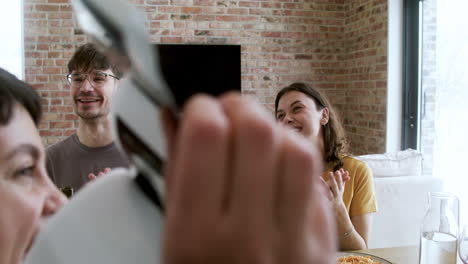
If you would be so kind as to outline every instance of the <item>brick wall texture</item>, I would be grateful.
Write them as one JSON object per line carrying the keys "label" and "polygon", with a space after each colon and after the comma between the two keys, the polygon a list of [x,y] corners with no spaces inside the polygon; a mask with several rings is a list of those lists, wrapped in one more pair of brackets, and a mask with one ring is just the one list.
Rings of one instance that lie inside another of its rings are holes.
{"label": "brick wall texture", "polygon": [[[387,66],[387,0],[275,0],[269,1],[243,0],[131,0],[146,19],[151,41],[155,43],[199,43],[238,44],[242,46],[242,92],[255,98],[269,110],[273,110],[274,98],[279,89],[295,81],[309,82],[326,93],[341,115],[354,154],[371,153],[382,153],[385,149]],[[65,76],[67,72],[66,64],[77,46],[86,42],[87,38],[79,28],[68,0],[24,0],[25,49],[26,81],[32,84],[41,95],[45,114],[40,130],[46,146],[56,142],[73,133],[78,124],[72,108]]]}

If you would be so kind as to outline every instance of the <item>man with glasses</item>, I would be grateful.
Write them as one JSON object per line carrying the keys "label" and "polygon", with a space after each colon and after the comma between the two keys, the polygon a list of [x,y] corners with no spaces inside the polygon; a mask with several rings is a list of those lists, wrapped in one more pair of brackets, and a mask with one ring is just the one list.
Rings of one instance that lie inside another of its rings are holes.
{"label": "man with glasses", "polygon": [[117,65],[113,65],[105,55],[98,51],[94,44],[88,43],[78,48],[69,62],[67,79],[70,86],[71,96],[74,109],[79,118],[79,125],[76,133],[62,141],[48,147],[47,152],[47,170],[53,182],[60,188],[70,187],[75,191],[79,190],[84,184],[116,167],[129,167],[129,162],[125,155],[120,152],[113,140],[109,115],[112,96],[119,84],[122,73]]}

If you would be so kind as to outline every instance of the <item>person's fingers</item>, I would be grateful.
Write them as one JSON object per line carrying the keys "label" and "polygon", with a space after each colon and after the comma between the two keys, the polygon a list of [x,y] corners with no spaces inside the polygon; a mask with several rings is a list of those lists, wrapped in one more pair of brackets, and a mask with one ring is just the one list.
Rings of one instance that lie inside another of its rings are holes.
{"label": "person's fingers", "polygon": [[320,176],[320,181],[322,184],[323,188],[318,188],[319,191],[323,193],[328,200],[331,200],[332,196],[332,194],[330,190],[330,188],[327,182],[321,177]]}
{"label": "person's fingers", "polygon": [[[283,235],[280,242],[280,247],[289,248],[296,248],[299,250],[292,252],[290,251],[278,252],[278,259],[284,261],[279,263],[297,263],[305,255],[313,256],[314,263],[330,263],[328,262],[320,262],[328,258],[327,254],[333,246],[334,241],[331,241],[329,237],[332,232],[333,221],[331,221],[328,203],[321,190],[325,184],[328,192],[328,185],[320,176],[323,167],[321,155],[314,147],[301,140],[298,142],[294,139],[286,137],[283,146],[282,155],[280,165],[280,172],[277,186],[278,190],[276,199],[277,209],[276,219],[278,220],[279,233]],[[326,252],[319,252],[326,249]]]}
{"label": "person's fingers", "polygon": [[350,180],[350,178],[349,171],[344,171],[342,179],[343,179],[343,182],[346,182]]}
{"label": "person's fingers", "polygon": [[335,178],[335,173],[331,172],[330,172],[328,181],[330,188],[331,191],[334,197],[336,197],[338,194],[338,185]]}
{"label": "person's fingers", "polygon": [[96,179],[96,175],[93,173],[89,173],[88,175],[88,179],[91,180],[92,180]]}
{"label": "person's fingers", "polygon": [[233,134],[233,139],[232,152],[233,150],[232,163],[231,194],[228,206],[231,214],[238,218],[236,222],[239,224],[245,224],[246,231],[253,233],[254,230],[261,237],[260,229],[267,231],[273,216],[273,194],[276,178],[279,153],[278,152],[281,140],[277,126],[274,121],[265,111],[261,106],[248,99],[240,97],[234,93],[230,93],[221,97],[221,103],[225,112],[231,123]]}
{"label": "person's fingers", "polygon": [[207,96],[196,96],[189,101],[171,144],[173,150],[169,157],[166,173],[170,174],[172,185],[167,210],[162,258],[165,263],[331,263],[336,243],[330,209],[323,194],[326,189],[320,181],[322,158],[317,150],[304,139],[298,143],[290,138],[255,107],[235,96],[224,96],[220,103]]}
{"label": "person's fingers", "polygon": [[109,173],[111,170],[111,168],[107,167],[104,169],[104,173]]}
{"label": "person's fingers", "polygon": [[[311,201],[306,209],[305,225],[307,225],[306,232],[304,232],[304,240],[298,242],[304,249],[307,259],[311,260],[308,263],[334,263],[338,244],[336,240],[336,222],[333,216],[331,208],[326,202],[320,194],[316,191],[318,186],[313,186],[311,193]],[[287,256],[284,261],[279,263],[306,263],[308,262],[301,262],[301,256],[294,252],[291,256]],[[297,261],[293,258],[296,257]]]}
{"label": "person's fingers", "polygon": [[[223,248],[228,241],[219,238],[226,238],[220,230],[223,230],[223,202],[225,195],[225,182],[230,172],[226,168],[226,164],[229,158],[228,154],[229,136],[229,124],[219,103],[214,98],[202,95],[196,95],[189,100],[183,110],[176,137],[172,140],[173,148],[168,161],[166,171],[167,175],[171,180],[171,186],[167,195],[167,205],[163,255],[164,263],[204,263],[204,260],[212,260],[218,254],[224,254]],[[210,252],[214,255],[207,256],[205,252]]]}
{"label": "person's fingers", "polygon": [[341,170],[340,170],[335,173],[335,180],[337,184],[338,190],[342,190],[344,186],[343,185],[343,174]]}
{"label": "person's fingers", "polygon": [[177,140],[170,166],[172,180],[174,184],[170,196],[173,211],[178,213],[172,217],[181,217],[186,220],[190,217],[192,222],[202,218],[208,217],[201,212],[220,213],[222,203],[226,173],[227,154],[229,139],[229,124],[220,105],[214,98],[202,95],[198,95],[190,99],[184,110],[176,140]]}
{"label": "person's fingers", "polygon": [[321,158],[315,148],[301,139],[292,137],[285,133],[285,140],[283,146],[280,167],[280,173],[278,178],[276,204],[278,205],[279,221],[280,225],[294,228],[293,225],[301,226],[306,214],[305,209],[311,201],[311,195],[314,185],[319,185],[324,183],[320,176],[320,172],[322,168]]}
{"label": "person's fingers", "polygon": [[344,182],[345,176],[346,178],[345,173],[348,171],[346,171],[342,168],[340,168],[339,171],[341,173],[341,177]]}

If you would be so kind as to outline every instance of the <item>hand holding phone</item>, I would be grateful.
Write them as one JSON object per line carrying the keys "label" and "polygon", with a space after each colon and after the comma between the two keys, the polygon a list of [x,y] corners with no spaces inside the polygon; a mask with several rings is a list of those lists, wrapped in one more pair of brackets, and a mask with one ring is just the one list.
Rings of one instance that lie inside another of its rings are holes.
{"label": "hand holding phone", "polygon": [[332,263],[335,251],[333,220],[319,181],[322,165],[321,154],[301,137],[292,137],[290,133],[277,125],[271,117],[260,106],[237,94],[228,94],[219,99],[201,95],[190,99],[184,109],[179,122],[166,121],[169,146],[168,150],[169,156],[165,171],[167,191],[166,218],[165,234],[163,244],[163,263],[222,263],[226,264],[249,263]]}

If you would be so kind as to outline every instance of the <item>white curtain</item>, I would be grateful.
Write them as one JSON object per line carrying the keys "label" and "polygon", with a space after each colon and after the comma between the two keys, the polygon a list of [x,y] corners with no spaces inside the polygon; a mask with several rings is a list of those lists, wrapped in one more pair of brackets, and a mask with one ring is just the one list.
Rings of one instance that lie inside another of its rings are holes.
{"label": "white curtain", "polygon": [[445,182],[445,187],[447,191],[457,194],[461,201],[461,216],[463,221],[468,223],[468,122],[468,17],[467,13],[468,5],[467,0],[437,0],[437,35],[436,48],[437,64],[436,68],[437,74],[436,108],[435,121],[434,165],[433,170],[434,176],[443,178]]}

